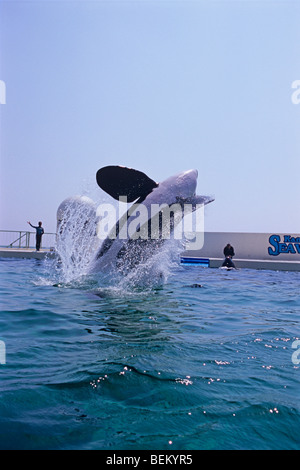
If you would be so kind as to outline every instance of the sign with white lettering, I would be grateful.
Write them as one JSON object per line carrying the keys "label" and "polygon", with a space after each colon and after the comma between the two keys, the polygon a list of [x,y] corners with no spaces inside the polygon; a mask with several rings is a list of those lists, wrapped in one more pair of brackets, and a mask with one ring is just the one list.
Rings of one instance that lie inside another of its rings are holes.
{"label": "sign with white lettering", "polygon": [[295,237],[288,235],[284,235],[282,240],[280,235],[273,234],[269,238],[269,244],[272,245],[268,247],[268,254],[271,256],[277,256],[281,254],[300,254],[300,237]]}

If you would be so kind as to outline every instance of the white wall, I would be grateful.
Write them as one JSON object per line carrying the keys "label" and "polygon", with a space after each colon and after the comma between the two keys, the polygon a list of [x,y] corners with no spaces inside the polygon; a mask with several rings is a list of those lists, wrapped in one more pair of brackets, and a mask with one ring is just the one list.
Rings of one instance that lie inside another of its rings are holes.
{"label": "white wall", "polygon": [[[251,259],[277,261],[300,261],[300,254],[297,250],[297,247],[300,252],[300,234],[283,233],[254,233],[206,232],[204,235],[204,247],[200,250],[191,250],[183,252],[185,256],[215,258],[224,258],[223,251],[226,244],[229,243],[234,247],[236,259]],[[269,249],[273,252],[281,250],[282,252],[275,256],[268,253]],[[277,235],[277,237],[270,240],[270,237]]]}

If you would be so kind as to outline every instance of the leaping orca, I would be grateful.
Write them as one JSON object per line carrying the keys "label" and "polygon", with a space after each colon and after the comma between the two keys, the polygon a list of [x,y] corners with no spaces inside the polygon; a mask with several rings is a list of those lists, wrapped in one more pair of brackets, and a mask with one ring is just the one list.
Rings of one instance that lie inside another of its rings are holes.
{"label": "leaping orca", "polygon": [[[114,199],[126,198],[126,201],[134,203],[123,217],[118,220],[108,236],[103,242],[94,260],[94,266],[96,270],[104,270],[109,267],[113,266],[123,273],[131,269],[140,263],[146,261],[162,244],[165,240],[164,234],[174,232],[175,227],[180,223],[185,214],[183,210],[188,204],[193,211],[213,201],[213,197],[196,195],[198,171],[194,169],[182,172],[159,183],[154,181],[141,171],[120,166],[107,166],[98,170],[96,177],[97,185]],[[165,227],[162,222],[162,206],[166,209],[172,209],[172,214],[169,220],[169,226]],[[124,238],[124,226],[128,237]],[[129,237],[130,226],[134,227]],[[159,220],[157,227],[154,222]],[[154,226],[157,230],[152,231]]]}

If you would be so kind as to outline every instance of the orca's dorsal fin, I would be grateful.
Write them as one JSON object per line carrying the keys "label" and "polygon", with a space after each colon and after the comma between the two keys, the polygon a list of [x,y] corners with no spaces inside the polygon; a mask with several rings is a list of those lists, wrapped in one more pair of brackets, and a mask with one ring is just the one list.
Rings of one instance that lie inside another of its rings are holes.
{"label": "orca's dorsal fin", "polygon": [[96,176],[97,183],[99,187],[115,199],[119,200],[119,197],[123,196],[127,196],[127,202],[132,202],[139,198],[143,200],[152,190],[159,185],[145,174],[137,170],[120,166],[107,166],[98,170]]}

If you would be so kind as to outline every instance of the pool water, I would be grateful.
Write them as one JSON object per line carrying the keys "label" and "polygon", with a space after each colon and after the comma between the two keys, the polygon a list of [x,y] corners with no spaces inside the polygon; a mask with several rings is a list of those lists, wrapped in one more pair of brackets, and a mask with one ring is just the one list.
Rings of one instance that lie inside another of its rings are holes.
{"label": "pool water", "polygon": [[161,285],[136,286],[108,282],[95,275],[60,283],[50,261],[2,259],[0,263],[1,287],[0,339],[6,347],[5,364],[0,364],[0,449],[100,449],[131,450],[262,449],[298,449],[300,416],[299,366],[293,358],[293,344],[300,337],[299,322],[300,301],[299,292],[300,273],[247,270],[227,271],[196,266],[184,266],[175,261]]}

